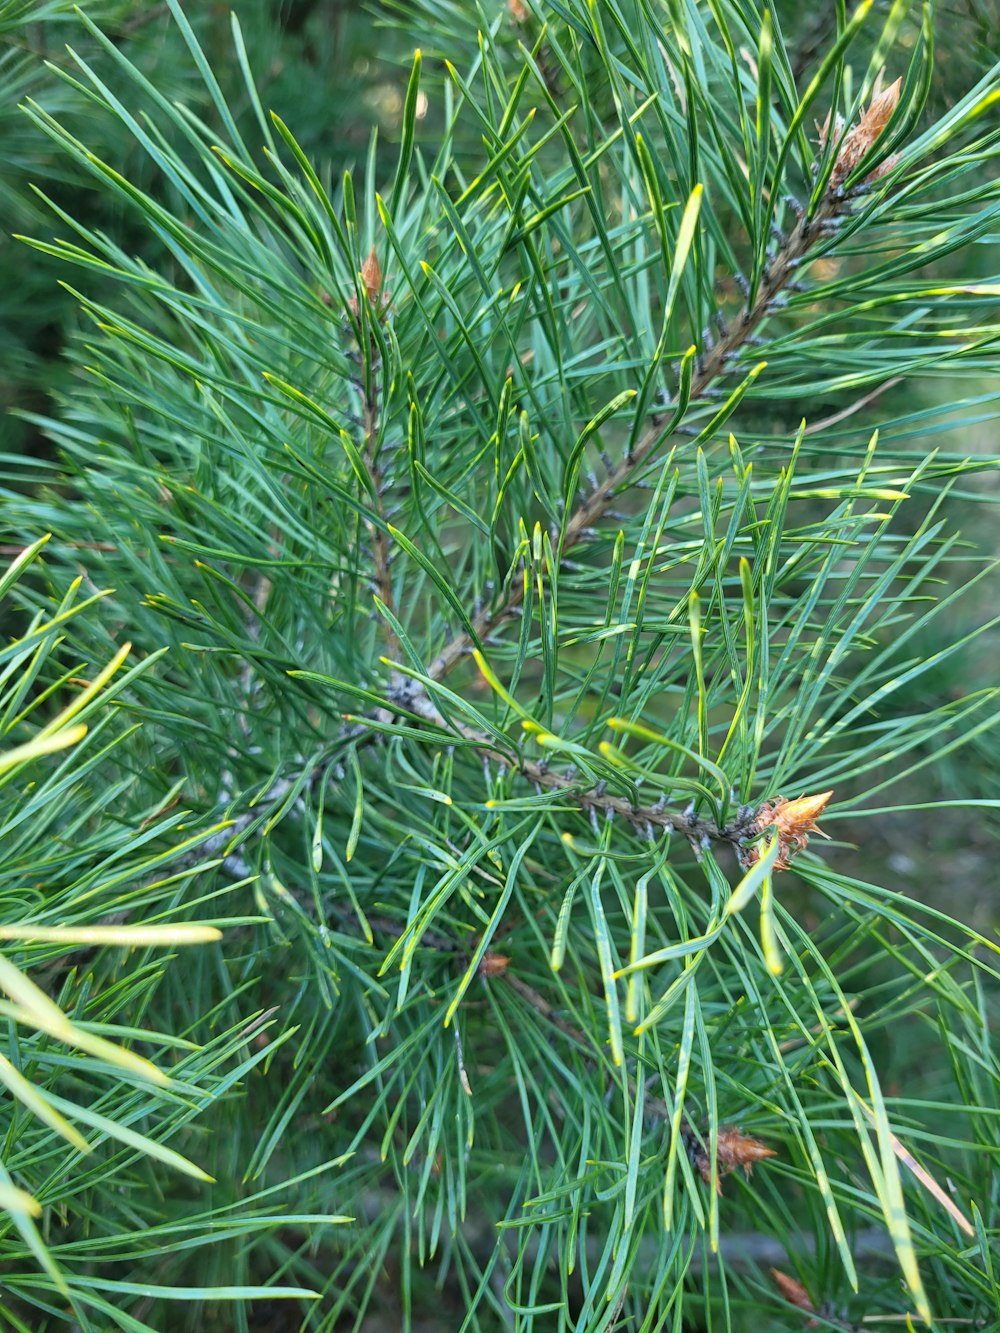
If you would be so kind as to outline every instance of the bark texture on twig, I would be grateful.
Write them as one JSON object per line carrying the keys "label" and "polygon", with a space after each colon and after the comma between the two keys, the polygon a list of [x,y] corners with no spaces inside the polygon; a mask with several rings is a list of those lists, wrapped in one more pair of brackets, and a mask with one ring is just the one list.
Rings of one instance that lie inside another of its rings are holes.
{"label": "bark texture on twig", "polygon": [[[691,402],[703,397],[716,381],[733,372],[733,363],[773,308],[775,300],[792,281],[808,251],[822,238],[826,227],[845,209],[844,197],[828,196],[811,218],[802,217],[767,268],[754,299],[705,355],[692,379]],[[634,472],[672,437],[663,430],[662,418],[656,418],[631,451],[588,496],[582,499],[568,522],[561,550],[565,556],[601,518]],[[515,614],[523,599],[523,582],[513,579],[505,601],[480,613],[471,623],[476,636],[482,643]],[[465,630],[454,637],[429,665],[428,673],[433,680],[441,680],[474,646],[471,636]]]}

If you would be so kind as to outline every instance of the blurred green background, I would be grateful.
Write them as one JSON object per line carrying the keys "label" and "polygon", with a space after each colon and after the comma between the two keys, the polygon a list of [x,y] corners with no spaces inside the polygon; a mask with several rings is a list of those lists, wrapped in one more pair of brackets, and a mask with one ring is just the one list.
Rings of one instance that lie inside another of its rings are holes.
{"label": "blurred green background", "polygon": [[[57,206],[71,205],[76,218],[110,233],[126,251],[141,255],[147,242],[126,209],[83,183],[52,143],[29,122],[19,107],[28,99],[70,121],[86,111],[87,95],[54,76],[52,66],[72,70],[71,47],[96,66],[113,90],[123,85],[111,59],[91,38],[68,3],[8,0],[0,5],[0,349],[4,371],[0,384],[0,453],[45,451],[45,438],[25,414],[46,414],[69,373],[61,353],[82,328],[78,304],[59,284],[66,272],[13,238],[18,234],[51,236],[57,223],[35,191],[42,190]],[[230,14],[236,13],[245,36],[248,57],[267,107],[279,111],[323,174],[333,178],[365,161],[373,129],[389,149],[398,128],[410,41],[408,35],[380,22],[372,9],[353,0],[239,0],[234,4],[201,0],[185,9],[237,115],[247,112],[245,87],[234,61]],[[166,5],[136,0],[87,0],[85,12],[168,98],[181,102],[197,117],[206,113],[207,93]],[[170,189],[119,123],[95,116],[92,143],[105,160],[153,191]]]}

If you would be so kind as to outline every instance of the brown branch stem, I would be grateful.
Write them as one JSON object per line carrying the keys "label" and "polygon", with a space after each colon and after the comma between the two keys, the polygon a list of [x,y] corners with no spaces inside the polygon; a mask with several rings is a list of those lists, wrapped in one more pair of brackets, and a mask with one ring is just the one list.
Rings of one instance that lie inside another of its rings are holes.
{"label": "brown branch stem", "polygon": [[[580,1029],[563,1017],[543,995],[512,970],[507,959],[501,958],[488,949],[480,964],[480,974],[487,983],[500,982],[508,986],[532,1009],[577,1046],[585,1059],[598,1070],[600,1062],[592,1040]],[[467,964],[471,956],[468,950],[438,934],[425,931],[420,942],[435,951],[453,955],[460,963]],[[673,1117],[665,1100],[647,1092],[644,1096],[644,1112],[649,1118],[669,1123]],[[369,924],[394,939],[401,938],[405,928],[382,916],[368,917]],[[686,1115],[682,1132],[686,1151],[691,1151],[690,1145],[697,1144],[698,1136]],[[629,1075],[628,1084],[631,1096],[637,1095],[637,1083]]]}
{"label": "brown branch stem", "polygon": [[737,845],[757,831],[757,811],[742,811],[733,822],[720,826],[714,820],[695,815],[693,811],[670,808],[661,800],[653,804],[637,804],[622,796],[608,793],[601,784],[590,788],[580,779],[550,770],[546,763],[518,756],[515,752],[501,752],[489,738],[454,718],[447,721],[422,689],[415,693],[410,689],[407,698],[408,709],[441,729],[456,732],[464,738],[478,743],[478,752],[485,761],[511,767],[537,788],[562,792],[582,809],[609,818],[620,817],[652,839],[656,830],[681,833],[697,848],[707,839]]}
{"label": "brown branch stem", "polygon": [[[386,533],[386,516],[383,498],[383,479],[376,446],[380,408],[380,397],[375,343],[372,339],[370,381],[362,388],[363,398],[362,427],[364,436],[363,455],[364,464],[373,484],[375,510],[380,523],[365,520],[372,551],[374,588],[381,602],[395,617],[396,613],[391,577],[391,546]],[[383,629],[387,655],[397,661],[402,651],[398,638],[390,624],[384,622]]]}
{"label": "brown branch stem", "polygon": [[[790,282],[806,253],[823,234],[825,225],[837,217],[844,207],[842,198],[828,195],[812,218],[801,218],[774,259],[768,265],[753,304],[744,310],[734,325],[705,356],[691,382],[691,401],[703,396],[716,380],[732,372],[730,362],[745,346],[772,309],[773,303]],[[661,419],[656,419],[627,456],[617,465],[589,496],[581,501],[567,523],[561,550],[565,554],[602,518],[616,494],[632,474],[672,436],[663,432]],[[523,581],[514,578],[505,601],[499,606],[481,613],[471,623],[477,640],[483,641],[515,613],[523,599]],[[428,674],[435,680],[441,679],[472,649],[473,639],[467,630],[456,635],[429,665]]]}
{"label": "brown branch stem", "polygon": [[[730,375],[734,361],[772,310],[809,250],[847,207],[843,191],[829,191],[812,217],[802,215],[776,255],[765,268],[754,299],[700,361],[691,386],[691,401],[703,397],[716,381]],[[708,839],[737,845],[757,831],[755,814],[741,814],[734,823],[720,827],[713,821],[657,805],[637,806],[624,797],[607,794],[602,787],[582,790],[578,780],[550,771],[546,765],[522,759],[516,764],[520,774],[540,788],[562,791],[582,809],[621,817],[643,831],[667,828],[680,830],[696,847]],[[671,432],[664,431],[662,417],[656,418],[627,455],[577,507],[567,522],[560,549],[565,556],[605,514],[615,497],[635,472],[676,432],[678,421]],[[471,628],[456,635],[428,666],[427,675],[439,682],[470,652],[475,641],[483,642],[515,614],[523,601],[523,580],[512,578],[505,601],[473,617]],[[486,737],[454,721],[446,721],[422,688],[415,689],[397,673],[394,683],[398,702],[444,729],[481,742],[480,753],[490,761],[498,760],[497,747]],[[379,596],[386,606],[393,609],[390,570],[390,549],[383,528],[369,523],[375,570],[373,579]],[[365,400],[365,461],[376,486],[379,519],[385,524],[380,477],[374,446],[378,422],[377,394],[368,394]],[[398,660],[402,649],[397,637],[387,625],[388,658]],[[363,741],[373,735],[361,719],[353,719],[353,735]]]}
{"label": "brown branch stem", "polygon": [[903,381],[904,376],[895,376],[888,379],[866,394],[860,397],[843,409],[818,421],[811,423],[804,432],[807,437],[820,433],[824,430],[838,424],[868,406],[882,395]]}
{"label": "brown branch stem", "polygon": [[682,833],[692,844],[699,844],[704,837],[737,845],[749,834],[757,822],[754,814],[721,827],[713,821],[688,812],[669,808],[658,802],[651,805],[635,805],[623,796],[610,795],[599,787],[581,790],[579,781],[552,771],[535,761],[525,760],[520,765],[520,773],[535,785],[552,790],[561,790],[585,810],[603,813],[607,817],[620,817],[645,833],[658,829]]}

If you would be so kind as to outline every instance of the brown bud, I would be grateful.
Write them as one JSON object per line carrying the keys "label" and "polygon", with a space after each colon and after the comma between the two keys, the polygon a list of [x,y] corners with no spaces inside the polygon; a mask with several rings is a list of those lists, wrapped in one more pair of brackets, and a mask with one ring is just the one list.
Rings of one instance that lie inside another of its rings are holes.
{"label": "brown bud", "polygon": [[[838,115],[835,122],[834,142],[838,147],[837,157],[830,179],[830,189],[837,189],[853,171],[870,150],[886,128],[899,102],[902,79],[898,79],[885,90],[878,91],[878,83],[870,104],[847,134],[843,136],[843,123]],[[819,133],[821,147],[826,145],[830,115]]]}
{"label": "brown bud", "polygon": [[491,977],[504,974],[512,959],[507,956],[487,950],[480,962],[478,970],[480,976]]}
{"label": "brown bud", "polygon": [[[360,270],[360,275],[366,291],[368,299],[374,309],[378,310],[382,286],[383,275],[379,264],[374,243]],[[351,310],[355,315],[359,315],[359,308],[356,296],[351,296],[348,303]]]}
{"label": "brown bud", "polygon": [[[788,869],[792,857],[807,846],[810,832],[821,832],[816,823],[834,793],[830,790],[821,794],[801,797],[790,801],[781,796],[761,804],[748,836],[757,836],[770,826],[775,826],[780,845],[774,867],[775,871]],[[745,867],[750,867],[760,859],[760,849],[750,848],[743,854],[742,861]]]}
{"label": "brown bud", "polygon": [[747,1177],[751,1174],[754,1163],[775,1156],[777,1152],[752,1136],[745,1135],[736,1127],[724,1127],[719,1130],[717,1138],[717,1161],[719,1174],[729,1174],[738,1167],[742,1167]]}
{"label": "brown bud", "polygon": [[507,5],[508,13],[512,21],[515,25],[522,26],[527,22],[528,16],[528,12],[523,0],[507,0]]}
{"label": "brown bud", "polygon": [[382,274],[377,256],[376,248],[373,244],[369,254],[361,268],[361,277],[365,285],[369,300],[373,305],[377,303],[382,283]]}
{"label": "brown bud", "polygon": [[779,835],[789,839],[817,830],[816,820],[820,817],[833,793],[832,789],[823,793],[811,796],[804,796],[788,802],[783,802],[780,810],[776,809],[774,821],[778,828]]}
{"label": "brown bud", "polygon": [[771,1266],[770,1272],[783,1297],[790,1303],[807,1312],[814,1312],[815,1308],[804,1286],[794,1278]]}
{"label": "brown bud", "polygon": [[901,92],[902,80],[900,76],[886,89],[874,95],[870,104],[859,123],[859,128],[863,127],[872,144],[879,137],[889,122],[898,104]]}
{"label": "brown bud", "polygon": [[[731,1174],[737,1167],[742,1167],[746,1176],[750,1177],[755,1162],[775,1156],[776,1152],[761,1141],[742,1133],[738,1128],[727,1126],[719,1129],[717,1137],[717,1190],[721,1194],[721,1177]],[[711,1158],[709,1152],[695,1143],[692,1150],[693,1160],[705,1182],[711,1183]]]}

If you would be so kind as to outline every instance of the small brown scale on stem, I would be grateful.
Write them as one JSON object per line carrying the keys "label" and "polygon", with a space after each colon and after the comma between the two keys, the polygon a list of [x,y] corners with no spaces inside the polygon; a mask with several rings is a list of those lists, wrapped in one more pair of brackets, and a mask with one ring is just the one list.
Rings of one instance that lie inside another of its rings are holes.
{"label": "small brown scale on stem", "polygon": [[[722,1178],[731,1174],[738,1168],[742,1168],[747,1178],[751,1176],[755,1163],[776,1156],[776,1151],[754,1137],[743,1134],[741,1130],[732,1126],[723,1126],[718,1129],[716,1137],[716,1191],[722,1195]],[[692,1132],[686,1131],[684,1135],[685,1148],[692,1163],[698,1170],[705,1183],[710,1184],[712,1179],[712,1159],[707,1145],[703,1145]]]}

